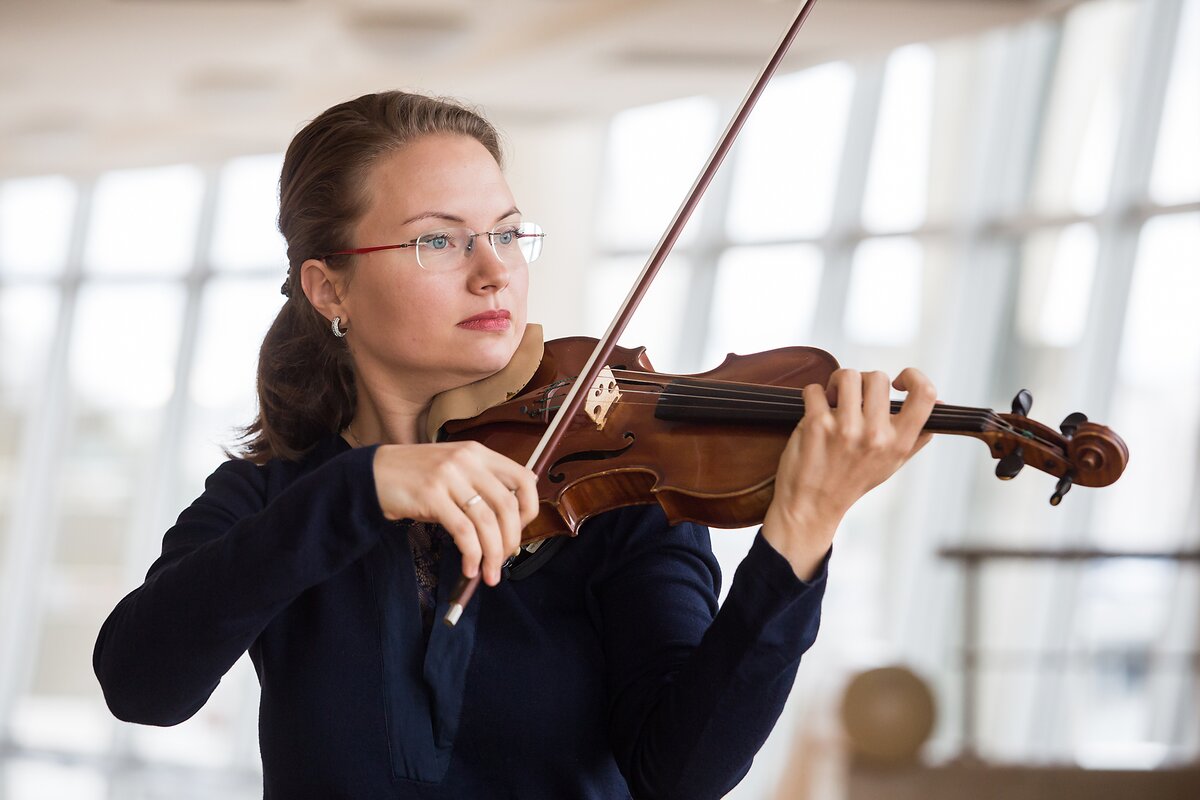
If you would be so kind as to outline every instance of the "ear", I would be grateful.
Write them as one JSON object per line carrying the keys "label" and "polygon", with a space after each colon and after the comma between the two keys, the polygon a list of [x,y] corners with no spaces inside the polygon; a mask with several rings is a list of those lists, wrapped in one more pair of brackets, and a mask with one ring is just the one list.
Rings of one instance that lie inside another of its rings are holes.
{"label": "ear", "polygon": [[302,288],[312,306],[328,320],[332,320],[336,316],[340,316],[345,324],[349,324],[348,310],[344,302],[346,281],[346,273],[332,270],[323,260],[311,259],[302,262],[300,275]]}

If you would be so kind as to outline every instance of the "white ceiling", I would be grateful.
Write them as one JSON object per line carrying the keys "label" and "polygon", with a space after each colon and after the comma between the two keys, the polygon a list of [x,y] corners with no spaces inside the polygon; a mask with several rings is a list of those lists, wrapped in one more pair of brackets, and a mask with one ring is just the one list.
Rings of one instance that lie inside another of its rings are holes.
{"label": "white ceiling", "polygon": [[[0,175],[92,172],[106,167],[202,160],[281,149],[303,122],[334,102],[382,88],[411,88],[463,97],[480,105],[501,125],[602,115],[624,106],[700,92],[740,98],[796,11],[798,3],[763,0],[449,0],[0,0]],[[820,0],[784,68],[877,52],[901,43],[944,38],[1060,10],[1072,0]]]}

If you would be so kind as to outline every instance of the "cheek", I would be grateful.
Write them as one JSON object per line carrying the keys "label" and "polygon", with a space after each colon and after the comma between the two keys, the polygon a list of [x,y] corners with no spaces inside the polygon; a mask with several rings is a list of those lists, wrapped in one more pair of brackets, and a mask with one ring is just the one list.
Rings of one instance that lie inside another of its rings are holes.
{"label": "cheek", "polygon": [[374,304],[392,313],[420,310],[431,313],[441,308],[447,308],[452,302],[454,287],[451,281],[438,279],[445,277],[440,275],[429,275],[425,273],[411,274],[404,272],[381,273],[379,279],[365,289],[372,294],[371,300]]}
{"label": "cheek", "polygon": [[429,313],[428,309],[437,307],[437,299],[419,286],[403,285],[397,280],[375,279],[369,280],[353,287],[358,294],[355,300],[355,315],[360,324],[360,332],[375,340],[391,340],[411,338],[420,328],[420,317]]}
{"label": "cheek", "polygon": [[515,315],[519,314],[522,321],[527,317],[529,277],[528,268],[513,272],[510,283],[511,299],[511,310]]}

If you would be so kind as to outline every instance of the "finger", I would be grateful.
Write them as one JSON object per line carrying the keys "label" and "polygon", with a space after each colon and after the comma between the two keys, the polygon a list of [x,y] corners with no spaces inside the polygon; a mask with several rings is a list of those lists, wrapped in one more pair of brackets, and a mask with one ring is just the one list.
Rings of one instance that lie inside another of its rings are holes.
{"label": "finger", "polygon": [[478,545],[482,553],[481,569],[484,582],[493,587],[499,580],[500,568],[506,556],[503,549],[503,542],[500,530],[500,525],[495,512],[482,491],[478,493],[482,499],[477,501],[469,502],[475,497],[474,493],[462,503],[463,511],[470,519],[474,525],[477,536]]}
{"label": "finger", "polygon": [[522,468],[515,482],[516,486],[512,488],[517,500],[522,527],[532,522],[538,515],[540,507],[536,476],[532,471]]}
{"label": "finger", "polygon": [[866,424],[872,428],[880,428],[890,424],[891,411],[890,384],[888,375],[880,371],[869,371],[862,373],[863,397],[863,413]]}
{"label": "finger", "polygon": [[517,499],[522,526],[526,525],[538,516],[539,504],[536,475],[526,467],[506,457],[496,454],[504,463],[498,464],[496,474],[503,484],[514,494]]}
{"label": "finger", "polygon": [[435,513],[435,521],[443,527],[450,535],[460,553],[462,573],[466,578],[473,578],[479,573],[482,557],[482,551],[477,530],[474,523],[449,495],[445,495]]}
{"label": "finger", "polygon": [[803,422],[809,423],[808,427],[824,424],[831,417],[831,411],[825,387],[814,383],[803,387],[802,392],[805,407]]}
{"label": "finger", "polygon": [[502,550],[502,562],[497,568],[497,576],[504,560],[519,547],[522,527],[517,499],[512,491],[496,476],[488,475],[480,486],[480,492],[494,513],[497,520]]}
{"label": "finger", "polygon": [[840,408],[849,407],[860,407],[863,403],[863,379],[856,369],[849,369],[845,368],[835,369],[829,376],[829,382],[826,394],[829,399],[829,405]]}
{"label": "finger", "polygon": [[936,390],[932,382],[919,370],[910,367],[903,370],[892,383],[893,387],[908,394],[896,418],[896,427],[904,442],[915,442],[929,417],[936,400]]}
{"label": "finger", "polygon": [[833,413],[843,434],[855,438],[861,434],[863,427],[862,390],[862,376],[856,369],[838,369],[831,377],[829,386],[836,390],[836,409]]}
{"label": "finger", "polygon": [[[465,450],[472,458],[469,464],[471,485],[479,490],[496,516],[502,544],[507,554],[518,552],[526,512],[530,522],[536,515],[537,500],[535,475],[524,466],[501,454],[477,442],[463,442]],[[513,496],[518,491],[522,492],[521,498]],[[522,497],[528,508],[522,508]],[[499,567],[495,572],[499,575]]]}

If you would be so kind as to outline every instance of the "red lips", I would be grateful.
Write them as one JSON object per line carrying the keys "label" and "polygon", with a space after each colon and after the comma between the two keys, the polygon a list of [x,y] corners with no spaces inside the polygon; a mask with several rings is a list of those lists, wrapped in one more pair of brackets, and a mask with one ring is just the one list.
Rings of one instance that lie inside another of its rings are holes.
{"label": "red lips", "polygon": [[506,320],[511,319],[511,313],[506,309],[498,309],[481,313],[469,318],[462,320],[459,325],[488,320],[496,320],[501,319]]}

